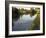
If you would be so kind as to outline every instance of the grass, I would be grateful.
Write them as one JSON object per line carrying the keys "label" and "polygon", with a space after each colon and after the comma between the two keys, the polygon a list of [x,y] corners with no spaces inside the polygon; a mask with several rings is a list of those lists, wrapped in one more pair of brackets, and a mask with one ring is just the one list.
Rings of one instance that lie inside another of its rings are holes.
{"label": "grass", "polygon": [[40,13],[37,13],[37,17],[36,18],[33,22],[31,26],[30,25],[29,30],[36,30],[34,29],[40,28]]}

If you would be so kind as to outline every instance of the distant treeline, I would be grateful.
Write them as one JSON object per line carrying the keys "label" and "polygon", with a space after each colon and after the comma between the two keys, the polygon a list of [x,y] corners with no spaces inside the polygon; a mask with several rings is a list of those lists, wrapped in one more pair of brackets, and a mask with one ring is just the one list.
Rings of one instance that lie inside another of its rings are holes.
{"label": "distant treeline", "polygon": [[22,8],[20,9],[18,9],[14,7],[12,7],[12,16],[13,20],[14,18],[18,19],[20,16],[21,15],[22,16],[24,14],[30,14],[30,16],[32,16],[36,14],[37,12],[38,9],[39,11],[39,8],[34,8],[36,9],[30,8],[30,10]]}

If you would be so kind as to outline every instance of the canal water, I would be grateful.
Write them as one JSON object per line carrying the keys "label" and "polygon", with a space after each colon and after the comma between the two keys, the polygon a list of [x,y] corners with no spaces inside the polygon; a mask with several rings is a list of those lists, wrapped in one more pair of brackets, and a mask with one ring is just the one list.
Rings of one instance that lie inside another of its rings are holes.
{"label": "canal water", "polygon": [[14,18],[13,22],[14,26],[12,27],[12,31],[21,31],[28,30],[32,23],[36,17],[36,15],[32,16],[29,15],[31,14],[25,15],[25,14],[21,16],[20,17],[16,22]]}

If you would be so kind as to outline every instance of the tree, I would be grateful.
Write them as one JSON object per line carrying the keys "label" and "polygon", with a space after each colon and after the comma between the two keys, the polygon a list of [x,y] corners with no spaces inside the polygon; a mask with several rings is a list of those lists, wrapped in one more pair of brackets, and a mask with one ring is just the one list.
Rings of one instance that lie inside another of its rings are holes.
{"label": "tree", "polygon": [[20,13],[19,13],[17,8],[13,7],[12,8],[12,19],[18,20],[19,16],[20,18]]}

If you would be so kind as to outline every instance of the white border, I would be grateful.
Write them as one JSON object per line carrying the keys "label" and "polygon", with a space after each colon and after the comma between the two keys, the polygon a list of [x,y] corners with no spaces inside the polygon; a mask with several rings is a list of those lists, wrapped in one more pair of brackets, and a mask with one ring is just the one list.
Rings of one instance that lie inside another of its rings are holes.
{"label": "white border", "polygon": [[[9,4],[9,35],[16,35],[27,34],[34,34],[39,33],[43,33],[43,18],[42,20],[43,16],[43,6],[41,5],[32,5],[20,4]],[[24,7],[39,7],[40,9],[40,30],[36,30],[28,31],[12,31],[12,6],[15,7],[19,6]]]}

